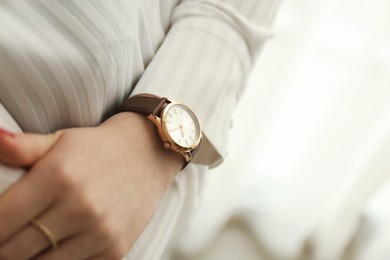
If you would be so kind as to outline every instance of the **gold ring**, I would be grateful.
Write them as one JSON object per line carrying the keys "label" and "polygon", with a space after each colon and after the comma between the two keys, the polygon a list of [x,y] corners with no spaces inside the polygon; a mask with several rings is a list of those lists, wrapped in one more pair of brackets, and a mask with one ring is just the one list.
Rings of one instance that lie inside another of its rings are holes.
{"label": "gold ring", "polygon": [[34,219],[33,219],[29,222],[40,232],[41,232],[50,243],[53,249],[57,248],[58,247],[58,243],[55,237],[51,231],[43,224]]}

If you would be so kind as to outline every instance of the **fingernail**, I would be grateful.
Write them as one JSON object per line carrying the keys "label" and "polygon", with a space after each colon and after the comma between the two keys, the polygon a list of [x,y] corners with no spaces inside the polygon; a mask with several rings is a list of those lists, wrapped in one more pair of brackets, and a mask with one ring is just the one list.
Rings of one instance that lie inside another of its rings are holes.
{"label": "fingernail", "polygon": [[0,135],[11,137],[15,137],[15,134],[12,133],[5,130],[1,128],[0,129]]}

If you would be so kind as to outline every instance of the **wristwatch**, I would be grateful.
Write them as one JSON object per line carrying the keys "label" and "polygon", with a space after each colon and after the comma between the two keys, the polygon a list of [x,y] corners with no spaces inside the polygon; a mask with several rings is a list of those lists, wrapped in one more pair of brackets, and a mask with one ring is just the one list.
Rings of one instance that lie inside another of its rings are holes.
{"label": "wristwatch", "polygon": [[146,115],[148,119],[152,121],[156,127],[164,147],[172,150],[183,155],[185,162],[183,169],[192,160],[198,149],[203,138],[200,124],[198,119],[193,111],[187,106],[180,102],[163,97],[163,98],[148,94],[139,94],[131,97],[119,107],[118,112],[136,112]]}

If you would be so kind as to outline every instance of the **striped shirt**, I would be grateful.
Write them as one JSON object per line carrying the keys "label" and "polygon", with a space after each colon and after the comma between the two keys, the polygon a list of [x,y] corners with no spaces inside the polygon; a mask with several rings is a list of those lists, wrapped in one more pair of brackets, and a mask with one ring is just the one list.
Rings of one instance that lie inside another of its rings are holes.
{"label": "striped shirt", "polygon": [[[207,140],[203,150],[199,152],[199,160],[211,166],[217,165],[227,153],[227,139],[233,110],[243,92],[247,78],[256,55],[271,34],[271,26],[280,0],[114,0],[110,1],[96,0],[0,0],[0,100],[8,112],[24,131],[47,133],[68,127],[95,126],[110,116],[118,105],[131,95],[138,93],[149,93],[181,101],[192,107],[199,117]],[[188,174],[180,175],[161,203],[177,203],[175,207],[161,206],[155,215],[156,223],[152,221],[130,254],[136,259],[158,259],[174,229],[174,225],[168,229],[167,224],[174,214],[178,220],[192,207],[197,188],[199,167],[188,167]],[[157,241],[160,249],[144,249]],[[178,201],[172,202],[175,195]],[[162,235],[165,242],[160,242]]]}

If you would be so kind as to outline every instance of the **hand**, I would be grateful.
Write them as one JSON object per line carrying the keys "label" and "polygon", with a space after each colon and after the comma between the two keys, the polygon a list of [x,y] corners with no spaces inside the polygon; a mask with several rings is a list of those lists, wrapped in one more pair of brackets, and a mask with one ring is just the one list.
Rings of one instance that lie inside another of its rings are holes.
{"label": "hand", "polygon": [[[19,167],[30,167],[24,177],[0,195],[0,259],[112,259],[120,259],[125,255],[142,232],[153,214],[160,198],[177,172],[182,168],[183,160],[180,155],[163,148],[150,122],[138,114],[130,113],[120,113],[96,128],[76,128],[59,131],[51,135],[21,134],[12,136],[0,131],[0,163]],[[59,247],[51,250],[49,241],[29,222],[33,218],[47,226],[59,242]]]}
{"label": "hand", "polygon": [[179,124],[179,126],[169,130],[169,132],[173,132],[182,128],[181,127]]}

